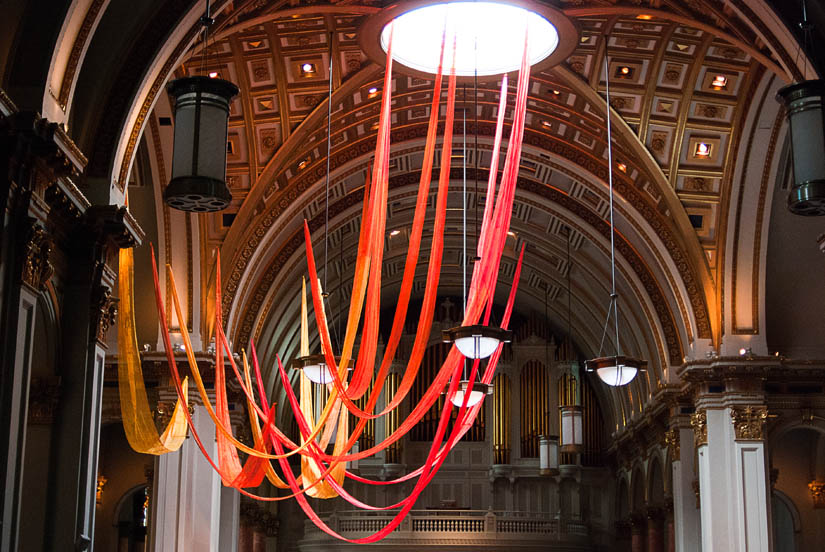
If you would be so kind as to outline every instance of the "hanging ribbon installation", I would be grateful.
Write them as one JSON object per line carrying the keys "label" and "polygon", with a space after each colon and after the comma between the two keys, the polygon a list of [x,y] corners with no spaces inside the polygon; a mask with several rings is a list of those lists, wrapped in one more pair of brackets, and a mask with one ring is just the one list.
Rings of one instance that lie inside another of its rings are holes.
{"label": "hanging ribbon installation", "polygon": [[[365,184],[364,202],[351,297],[340,357],[334,355],[308,224],[304,224],[308,271],[315,325],[331,376],[324,405],[313,399],[313,385],[300,371],[297,397],[280,358],[276,358],[276,368],[300,434],[296,444],[276,424],[276,408],[268,400],[254,344],[250,342],[251,368],[245,351],[239,368],[222,327],[220,258],[217,254],[215,313],[215,368],[214,405],[207,391],[191,346],[171,267],[166,272],[190,372],[204,408],[216,426],[217,458],[211,458],[194,426],[187,404],[187,379],[181,379],[174,355],[153,252],[152,261],[157,309],[172,380],[180,399],[168,428],[159,436],[154,428],[143,382],[132,311],[132,250],[121,252],[119,339],[120,350],[119,379],[124,426],[131,446],[140,452],[162,454],[180,447],[188,425],[194,441],[225,484],[250,497],[270,502],[295,498],[306,514],[320,529],[332,536],[355,544],[379,541],[399,525],[458,441],[470,429],[484,402],[468,407],[466,396],[449,431],[452,403],[445,400],[436,432],[424,465],[395,480],[375,481],[347,471],[345,463],[375,455],[403,437],[434,405],[445,388],[450,397],[460,388],[464,358],[454,345],[428,389],[399,426],[380,443],[361,451],[352,451],[368,422],[396,410],[413,387],[431,334],[442,261],[451,160],[456,95],[455,44],[452,40],[442,147],[431,244],[422,306],[412,349],[396,393],[380,412],[375,409],[402,335],[420,251],[433,170],[442,93],[442,76],[448,32],[444,28],[418,192],[401,287],[387,344],[379,362],[378,349],[381,278],[388,195],[392,77],[392,30],[389,39],[374,164]],[[508,93],[508,75],[502,77],[488,185],[477,249],[478,262],[474,263],[462,325],[489,324],[501,259],[510,224],[523,137],[530,68],[527,59],[527,33],[516,90],[511,131],[501,179],[497,187],[499,161]],[[383,528],[364,538],[347,539],[326,525],[310,505],[307,496],[318,498],[341,497],[360,509],[397,511]],[[409,496],[394,504],[378,508],[360,501],[343,489],[346,477],[365,484],[387,485],[416,480]],[[244,445],[232,433],[227,394],[226,366],[230,366],[245,399],[254,445]],[[501,344],[481,372],[479,360],[473,361],[468,382],[491,384],[502,349]],[[512,312],[524,253],[522,245],[501,324],[506,330]],[[305,281],[301,293],[301,355],[307,354],[309,327]],[[247,489],[258,487],[264,478],[287,494],[275,497],[258,496]],[[287,458],[300,455],[300,474],[296,475]],[[354,359],[353,352],[359,326],[361,330],[360,345]],[[349,428],[350,413],[356,419],[355,427]],[[238,452],[248,455],[242,463]],[[276,474],[274,460],[283,475]]]}

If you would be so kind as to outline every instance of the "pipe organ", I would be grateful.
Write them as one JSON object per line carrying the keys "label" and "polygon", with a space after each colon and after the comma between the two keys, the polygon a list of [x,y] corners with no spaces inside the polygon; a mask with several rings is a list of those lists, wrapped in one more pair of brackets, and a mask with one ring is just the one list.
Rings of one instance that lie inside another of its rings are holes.
{"label": "pipe organ", "polygon": [[511,415],[511,398],[510,379],[508,375],[499,372],[494,378],[493,382],[494,386],[493,397],[493,464],[509,464],[511,455],[510,423]]}

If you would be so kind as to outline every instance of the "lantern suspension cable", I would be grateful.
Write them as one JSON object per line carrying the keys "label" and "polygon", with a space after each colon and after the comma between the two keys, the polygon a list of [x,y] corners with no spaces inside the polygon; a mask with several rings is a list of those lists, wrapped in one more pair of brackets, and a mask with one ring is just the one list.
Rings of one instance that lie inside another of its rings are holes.
{"label": "lantern suspension cable", "polygon": [[[327,139],[326,171],[325,182],[325,214],[324,237],[324,277],[322,297],[326,299],[330,297],[328,289],[328,251],[329,217],[330,158],[331,154],[331,110],[333,91],[333,44],[334,32],[329,32],[328,63],[328,82]],[[303,371],[310,381],[317,384],[327,384],[332,382],[332,375],[323,354],[301,356],[295,360],[295,366]],[[340,304],[339,306],[339,324],[340,322]],[[321,305],[327,305],[324,300]],[[351,364],[348,370],[352,370]],[[340,344],[340,334],[338,338]]]}
{"label": "lantern suspension cable", "polygon": [[[598,358],[586,362],[586,370],[591,371],[595,370],[603,382],[612,386],[622,386],[632,381],[641,365],[639,360],[622,355],[619,331],[618,295],[616,285],[615,235],[613,168],[609,66],[609,56],[606,47],[604,59],[606,103],[606,118],[608,170],[610,242],[611,284],[610,300],[608,307]],[[613,319],[613,328],[615,343],[614,355],[601,357],[610,326],[611,315]]]}
{"label": "lantern suspension cable", "polygon": [[[477,324],[469,326],[459,326],[441,332],[444,342],[453,342],[461,353],[467,358],[478,359],[486,358],[493,354],[500,343],[511,342],[512,332],[489,326],[485,324]],[[478,85],[477,32],[474,43],[476,60],[474,72],[475,140],[475,157],[474,161],[475,171],[475,184],[476,204],[475,211],[476,245],[480,239],[478,230]],[[465,127],[464,148],[464,162],[463,233],[463,258],[462,265],[464,270],[463,279],[464,308],[466,313],[466,266],[467,262],[466,245],[466,113],[467,106],[465,85],[464,92],[464,123]],[[492,387],[486,386],[485,392],[492,393]],[[474,258],[474,262],[480,260],[477,252]],[[493,302],[495,297],[491,296],[488,301]],[[525,34],[527,29],[525,24]]]}
{"label": "lantern suspension cable", "polygon": [[331,135],[331,110],[333,90],[333,44],[334,32],[329,32],[328,65],[328,102],[327,125],[327,141],[326,164],[325,193],[325,223],[324,246],[324,296],[329,297],[328,286],[328,244],[329,222],[329,197],[330,175]]}

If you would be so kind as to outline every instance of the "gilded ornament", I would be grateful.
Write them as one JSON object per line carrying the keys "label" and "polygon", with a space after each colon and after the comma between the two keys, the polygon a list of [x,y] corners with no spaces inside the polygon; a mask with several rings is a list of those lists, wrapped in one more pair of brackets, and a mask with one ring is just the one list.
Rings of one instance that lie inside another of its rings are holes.
{"label": "gilded ornament", "polygon": [[730,412],[731,420],[734,427],[736,440],[753,440],[758,441],[764,439],[764,428],[768,415],[767,408],[763,406],[746,406],[744,407],[733,407]]}
{"label": "gilded ornament", "polygon": [[703,445],[707,445],[707,416],[705,410],[699,410],[691,415],[691,425],[694,431],[694,438],[695,446],[698,447]]}
{"label": "gilded ornament", "polygon": [[812,498],[814,509],[825,509],[825,481],[815,481],[809,482],[808,487]]}
{"label": "gilded ornament", "polygon": [[674,461],[680,461],[680,436],[678,428],[670,428],[665,434],[665,442],[666,446],[670,449],[673,462]]}
{"label": "gilded ornament", "polygon": [[53,267],[49,259],[53,247],[45,229],[36,224],[32,224],[24,249],[24,257],[21,276],[22,282],[37,291],[42,291],[54,272]]}

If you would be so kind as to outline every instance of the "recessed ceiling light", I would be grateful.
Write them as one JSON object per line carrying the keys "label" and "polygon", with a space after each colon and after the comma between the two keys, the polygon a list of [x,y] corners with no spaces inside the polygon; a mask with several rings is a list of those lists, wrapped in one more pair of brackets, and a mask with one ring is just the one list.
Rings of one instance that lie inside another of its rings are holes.
{"label": "recessed ceiling light", "polygon": [[720,90],[727,86],[727,79],[726,75],[716,74],[711,84],[715,89]]}
{"label": "recessed ceiling light", "polygon": [[399,235],[401,232],[401,230],[397,229],[393,230],[389,234],[391,238],[392,237]]}
{"label": "recessed ceiling light", "polygon": [[630,73],[630,68],[626,66],[624,66],[620,68],[620,72],[625,75],[631,74]]}
{"label": "recessed ceiling light", "polygon": [[507,232],[508,236],[515,238],[516,237],[516,233],[512,231],[509,231]]}
{"label": "recessed ceiling light", "polygon": [[370,94],[374,94],[377,93],[377,88],[375,87],[373,87],[368,90],[369,95]]}
{"label": "recessed ceiling light", "polygon": [[626,173],[627,171],[627,166],[625,163],[619,162],[617,165],[619,170]]}
{"label": "recessed ceiling light", "polygon": [[552,91],[554,95],[560,95],[560,91],[557,89],[555,89]]}
{"label": "recessed ceiling light", "polygon": [[313,64],[309,63],[304,63],[301,68],[302,72],[305,73],[313,73],[315,72],[315,68]]}
{"label": "recessed ceiling light", "polygon": [[215,71],[213,71],[208,73],[209,78],[218,78],[219,76],[219,72]]}
{"label": "recessed ceiling light", "polygon": [[298,165],[299,170],[303,170],[307,165],[308,164],[306,160],[302,160]]}
{"label": "recessed ceiling light", "polygon": [[[456,74],[460,76],[473,76],[477,72],[478,76],[495,75],[519,69],[524,45],[524,32],[526,28],[530,38],[528,56],[531,66],[552,55],[559,45],[559,34],[554,24],[537,13],[512,4],[483,1],[464,1],[427,5],[401,14],[393,20],[393,58],[412,69],[428,73],[436,73],[440,56],[443,22],[446,22],[448,37],[456,36]],[[386,52],[391,25],[387,24],[382,31],[380,41],[381,46]]]}
{"label": "recessed ceiling light", "polygon": [[552,125],[551,121],[544,120],[542,123],[543,126],[547,128],[550,128]]}
{"label": "recessed ceiling light", "polygon": [[703,142],[698,142],[695,147],[694,156],[697,157],[709,157],[711,152],[711,145],[707,143]]}
{"label": "recessed ceiling light", "polygon": [[640,14],[636,16],[636,19],[643,20],[650,20],[654,17],[652,15],[646,14]]}

